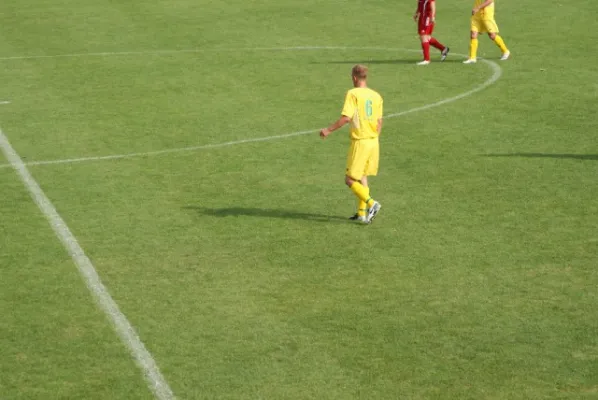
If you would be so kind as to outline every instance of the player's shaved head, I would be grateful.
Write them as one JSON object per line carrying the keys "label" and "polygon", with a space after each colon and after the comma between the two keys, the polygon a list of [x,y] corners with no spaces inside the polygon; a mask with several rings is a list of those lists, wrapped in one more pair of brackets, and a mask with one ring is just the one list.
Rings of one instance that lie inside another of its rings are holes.
{"label": "player's shaved head", "polygon": [[352,75],[353,77],[358,79],[359,80],[366,80],[367,78],[368,71],[368,67],[365,66],[360,64],[356,64],[352,69]]}

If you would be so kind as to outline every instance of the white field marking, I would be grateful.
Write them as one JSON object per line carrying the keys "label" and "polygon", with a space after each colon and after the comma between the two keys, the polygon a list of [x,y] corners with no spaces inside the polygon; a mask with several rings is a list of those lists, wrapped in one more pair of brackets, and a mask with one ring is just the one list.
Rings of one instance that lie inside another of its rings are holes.
{"label": "white field marking", "polygon": [[148,386],[158,400],[170,400],[175,398],[173,393],[160,371],[155,361],[140,339],[134,328],[121,311],[102,282],[93,265],[64,221],[23,162],[6,137],[0,129],[0,149],[19,176],[35,202],[48,221],[57,236],[75,263],[87,286],[101,309],[110,319],[116,332],[127,347],[138,365],[142,370]]}
{"label": "white field marking", "polygon": [[0,105],[10,104],[12,102],[8,101],[0,101]]}
{"label": "white field marking", "polygon": [[[254,142],[268,141],[296,136],[298,136],[316,132],[318,130],[308,130],[291,133],[258,138],[245,139],[236,141],[232,141],[220,143],[194,146],[153,151],[102,156],[64,159],[41,161],[34,161],[23,163],[28,166],[73,163],[89,161],[111,160],[135,157],[150,156],[172,153],[176,153],[223,147]],[[0,168],[7,168],[11,166],[11,164],[0,164]]]}
{"label": "white field marking", "polygon": [[[102,156],[81,157],[75,158],[51,160],[31,161],[24,164],[29,166],[59,164],[120,159],[138,157],[160,155],[164,154],[185,152],[231,146],[240,144],[275,140],[315,133],[321,128],[317,128],[284,134],[212,144],[183,147],[154,151],[119,154]],[[439,106],[451,103],[474,94],[495,83],[502,76],[502,70],[496,62],[484,59],[479,60],[490,66],[493,71],[493,75],[484,82],[470,90],[454,96],[436,102],[395,113],[387,114],[383,119],[397,118],[412,113],[427,110]],[[284,50],[349,50],[367,50],[419,52],[420,50],[393,48],[363,47],[319,47],[314,47],[255,48],[245,50],[279,51]],[[89,53],[84,55],[97,55],[101,54],[108,55],[137,54],[156,54],[156,52],[128,52],[126,53]],[[79,54],[77,55],[71,55],[53,56],[58,57],[66,56],[71,57],[81,57],[85,54]],[[7,168],[11,166],[10,164],[0,164],[0,168]],[[467,57],[466,55],[455,53],[450,54],[462,57]],[[182,50],[174,50],[169,53],[178,53],[183,52]]]}
{"label": "white field marking", "polygon": [[389,50],[384,48],[370,47],[354,47],[332,46],[294,46],[290,47],[259,47],[237,48],[208,48],[163,50],[129,51],[78,53],[47,55],[31,55],[9,56],[0,57],[0,61],[21,60],[38,59],[61,58],[97,57],[116,56],[141,55],[162,55],[211,52],[240,52],[244,51],[248,52],[257,51],[299,51],[304,50],[308,51],[321,50],[366,50]]}
{"label": "white field marking", "polygon": [[[184,49],[156,50],[128,51],[102,52],[74,53],[47,55],[28,55],[6,56],[0,57],[0,61],[58,58],[102,57],[107,57],[137,55],[137,56],[148,55],[165,55],[188,54],[210,52],[240,52],[269,51],[280,52],[287,51],[348,50],[394,51],[417,52],[421,52],[421,50],[383,47],[362,47],[340,46],[288,46],[286,47],[255,47],[233,48],[206,48]],[[456,53],[449,53],[460,57],[466,57],[468,56]]]}

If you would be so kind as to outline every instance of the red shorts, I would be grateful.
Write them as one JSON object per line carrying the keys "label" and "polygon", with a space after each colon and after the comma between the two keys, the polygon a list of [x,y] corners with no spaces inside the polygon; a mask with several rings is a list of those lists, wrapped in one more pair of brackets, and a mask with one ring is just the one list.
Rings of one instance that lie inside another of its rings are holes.
{"label": "red shorts", "polygon": [[434,22],[432,22],[430,17],[423,17],[418,19],[418,31],[419,35],[431,35],[433,32],[434,26]]}

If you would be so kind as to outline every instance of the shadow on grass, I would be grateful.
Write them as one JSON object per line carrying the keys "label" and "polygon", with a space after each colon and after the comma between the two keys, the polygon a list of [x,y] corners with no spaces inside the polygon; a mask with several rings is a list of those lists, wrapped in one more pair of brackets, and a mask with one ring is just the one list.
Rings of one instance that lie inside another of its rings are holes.
{"label": "shadow on grass", "polygon": [[219,217],[240,216],[245,216],[271,218],[293,219],[297,219],[321,222],[346,223],[350,222],[347,217],[310,213],[305,213],[296,211],[280,209],[242,208],[244,207],[218,208],[215,209],[197,206],[185,206],[184,209],[194,210],[204,215]]}
{"label": "shadow on grass", "polygon": [[[420,58],[414,58],[412,59],[402,59],[370,60],[362,60],[358,61],[344,60],[335,60],[327,61],[313,62],[310,64],[352,64],[350,65],[361,64],[365,65],[372,64],[370,65],[379,64],[410,64],[414,65],[422,59]],[[464,59],[448,59],[442,62],[443,63],[451,63],[462,62]],[[441,63],[441,61],[432,60],[432,63]]]}
{"label": "shadow on grass", "polygon": [[590,160],[598,160],[598,154],[562,154],[540,153],[505,153],[503,154],[485,154],[482,156],[489,157],[515,157],[538,158],[546,158],[567,159]]}

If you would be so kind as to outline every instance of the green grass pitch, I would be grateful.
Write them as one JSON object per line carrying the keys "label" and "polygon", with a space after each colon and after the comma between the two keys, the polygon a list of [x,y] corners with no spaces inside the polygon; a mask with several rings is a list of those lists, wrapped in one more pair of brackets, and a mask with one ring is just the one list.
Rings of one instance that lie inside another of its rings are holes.
{"label": "green grass pitch", "polygon": [[[590,49],[595,41],[595,1],[557,2],[498,0],[496,18],[513,58],[499,63],[499,49],[486,37],[480,37],[480,56],[490,61],[464,66],[472,1],[438,0],[435,36],[452,49],[448,60],[441,64],[435,51],[430,67],[414,66],[421,56],[412,16],[416,1],[336,1],[78,0],[7,0],[0,6],[0,103],[0,128],[25,162],[91,158],[84,161],[29,166],[30,171],[72,231],[179,399],[589,399],[598,397],[598,153],[595,107],[598,99],[597,58]],[[133,358],[91,296],[76,267],[7,160],[0,153],[0,399],[149,399],[154,398]],[[386,120],[381,140],[381,170],[371,181],[372,193],[384,206],[373,225],[363,226],[348,222],[356,200],[342,182],[348,138],[346,128],[322,142],[315,131],[338,118],[351,67],[357,61],[370,66],[370,85],[384,96],[386,114],[402,114]],[[109,159],[96,157],[198,147],[191,150]]]}

